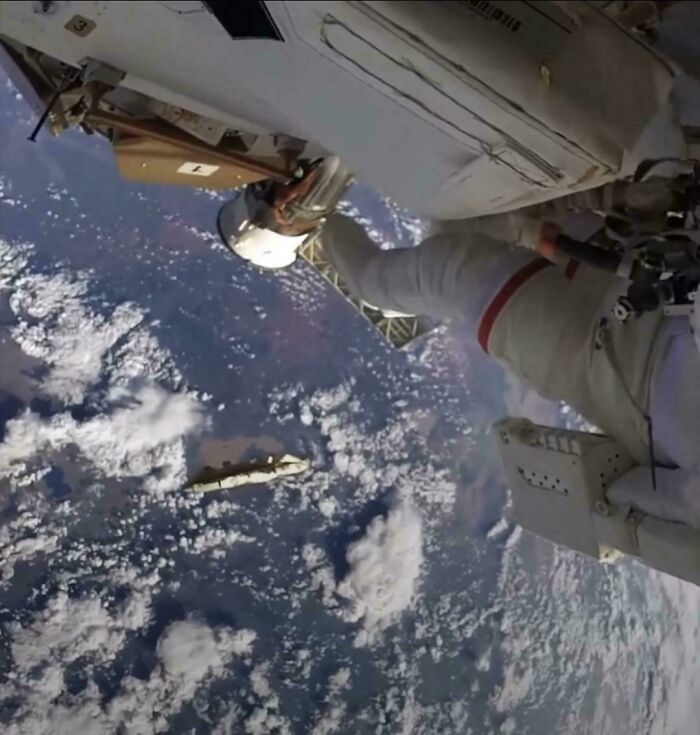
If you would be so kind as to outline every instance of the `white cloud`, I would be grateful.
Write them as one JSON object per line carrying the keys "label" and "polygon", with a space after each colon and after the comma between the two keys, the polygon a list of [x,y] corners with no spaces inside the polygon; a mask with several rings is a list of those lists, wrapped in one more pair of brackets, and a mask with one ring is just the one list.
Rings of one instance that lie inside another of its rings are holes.
{"label": "white cloud", "polygon": [[182,438],[202,425],[202,416],[197,402],[190,394],[172,393],[155,384],[132,384],[128,386],[114,386],[109,392],[103,413],[83,421],[76,420],[67,412],[43,418],[29,410],[7,423],[5,440],[0,447],[0,476],[22,475],[36,459],[74,444],[86,460],[105,476],[114,478],[143,477],[145,487],[156,492],[171,491],[184,483],[186,471]]}
{"label": "white cloud", "polygon": [[[167,730],[167,718],[191,701],[201,687],[224,675],[231,658],[250,655],[256,635],[252,630],[234,630],[226,627],[212,628],[202,621],[191,619],[174,622],[163,631],[156,647],[157,663],[149,678],[144,680],[128,676],[122,680],[116,696],[104,704],[102,694],[91,677],[93,666],[112,662],[123,646],[128,631],[144,628],[150,616],[150,588],[141,588],[113,611],[97,598],[73,599],[62,593],[54,598],[44,612],[26,627],[13,626],[11,647],[15,665],[9,685],[3,693],[11,701],[19,702],[19,707],[7,731],[8,735],[74,735],[79,732],[106,735],[124,730],[134,735],[150,735]],[[83,661],[89,684],[79,695],[69,696],[65,689],[65,666],[79,659]]]}
{"label": "white cloud", "polygon": [[[605,568],[605,574],[595,574],[594,561],[525,534],[521,537],[517,547],[506,548],[494,609],[502,613],[500,654],[505,662],[503,679],[491,701],[494,708],[520,721],[521,712],[540,712],[551,719],[551,731],[618,735],[624,723],[624,731],[688,735],[696,731],[695,703],[700,681],[697,652],[700,641],[700,589],[647,569],[632,561]],[[585,702],[592,692],[591,672],[595,675],[595,706],[589,711]]]}
{"label": "white cloud", "polygon": [[405,502],[400,501],[389,512],[386,517],[376,517],[369,524],[363,537],[349,546],[346,555],[350,570],[338,586],[337,593],[351,603],[350,608],[344,611],[344,618],[350,622],[361,621],[363,629],[356,639],[358,645],[372,643],[378,633],[397,620],[400,614],[410,607],[414,598],[423,560],[421,519],[416,510]]}
{"label": "white cloud", "polygon": [[[45,362],[47,372],[37,385],[41,391],[62,403],[84,403],[88,417],[80,419],[67,410],[46,418],[28,410],[6,423],[4,440],[0,447],[0,477],[10,478],[12,514],[0,528],[0,552],[4,583],[9,583],[15,565],[44,553],[51,569],[54,553],[61,549],[63,562],[79,564],[79,576],[102,575],[101,596],[74,597],[66,592],[75,572],[58,572],[59,591],[32,620],[8,624],[13,667],[0,697],[16,707],[6,732],[21,735],[128,732],[149,734],[166,730],[168,715],[179,710],[207,681],[223,675],[232,656],[249,655],[255,635],[251,630],[213,629],[196,619],[174,623],[162,633],[156,651],[158,662],[147,681],[125,677],[116,696],[105,704],[93,677],[95,666],[109,666],[119,655],[130,633],[147,627],[150,619],[150,603],[165,559],[144,556],[140,570],[132,569],[115,547],[116,556],[104,556],[96,543],[75,539],[62,548],[75,509],[70,501],[54,508],[34,486],[54,460],[60,466],[61,452],[71,446],[98,477],[138,479],[142,488],[152,491],[149,500],[165,499],[164,492],[182,486],[186,476],[184,438],[203,425],[202,406],[193,393],[172,390],[181,379],[168,354],[141,323],[144,314],[130,303],[117,306],[105,317],[90,307],[92,285],[86,275],[74,276],[60,270],[50,275],[30,274],[32,247],[0,244],[0,261],[3,266],[2,286],[11,289],[10,303],[19,321],[10,332],[23,351]],[[191,550],[196,553],[250,539],[234,530],[207,527],[195,537]],[[77,696],[65,692],[69,666],[79,662],[89,682]],[[114,603],[114,590],[129,590],[124,602]],[[89,494],[77,501],[76,511],[83,500],[90,504]],[[183,508],[195,500],[185,498]]]}
{"label": "white cloud", "polygon": [[160,675],[163,680],[171,680],[172,684],[177,690],[180,699],[190,699],[199,683],[208,676],[221,673],[230,659],[235,656],[245,656],[250,654],[256,635],[250,630],[233,631],[227,628],[213,629],[201,621],[193,620],[184,620],[171,624],[159,639],[156,651],[162,668]]}
{"label": "white cloud", "polygon": [[18,563],[28,561],[41,554],[50,554],[56,550],[61,539],[65,534],[65,528],[55,514],[49,514],[47,504],[42,496],[30,496],[25,500],[20,500],[15,517],[6,519],[0,527],[0,586],[9,582],[13,576],[15,567]]}
{"label": "white cloud", "polygon": [[302,508],[315,507],[324,518],[331,519],[338,514],[337,502],[333,497],[338,480],[354,484],[352,503],[357,506],[393,488],[400,497],[421,507],[429,508],[431,512],[426,513],[426,525],[432,526],[453,509],[456,496],[456,485],[451,474],[436,463],[419,428],[421,417],[407,412],[391,418],[380,430],[370,431],[363,425],[364,408],[353,395],[353,385],[352,381],[330,389],[322,389],[306,395],[301,385],[272,393],[270,397],[270,411],[283,421],[296,420],[321,432],[331,459],[331,467],[314,466],[315,472],[301,480],[289,480],[285,484],[300,491],[299,503]]}
{"label": "white cloud", "polygon": [[[49,453],[73,445],[104,477],[141,477],[144,487],[158,494],[180,486],[185,478],[184,437],[203,425],[200,405],[192,393],[171,391],[172,385],[181,379],[169,355],[145,328],[133,329],[143,321],[143,312],[131,303],[117,305],[107,317],[89,306],[91,283],[87,274],[74,275],[61,270],[49,275],[30,273],[32,247],[0,242],[0,260],[6,273],[2,286],[11,289],[10,305],[18,320],[10,334],[25,353],[43,361],[49,371],[38,383],[39,390],[66,404],[90,402],[102,408],[100,414],[78,421],[68,412],[57,413],[46,419],[29,410],[8,422],[0,452],[0,477],[13,477],[20,486],[26,475],[36,472],[35,465]],[[107,388],[98,387],[107,378]]]}
{"label": "white cloud", "polygon": [[108,317],[100,315],[87,306],[89,282],[85,275],[75,277],[64,272],[49,275],[31,274],[22,276],[15,281],[9,304],[19,321],[11,330],[12,336],[26,354],[44,361],[48,367],[48,374],[38,383],[41,390],[67,404],[82,403],[87,388],[97,381],[103,369],[103,357],[125,335],[143,320],[143,312],[133,304],[119,304]]}
{"label": "white cloud", "polygon": [[291,735],[291,727],[288,719],[282,716],[279,712],[280,702],[269,681],[269,664],[260,664],[253,669],[250,675],[250,683],[254,694],[258,700],[258,705],[251,715],[245,721],[244,729],[247,735]]}
{"label": "white cloud", "polygon": [[109,663],[122,647],[128,632],[144,626],[150,617],[150,588],[136,590],[120,605],[111,610],[98,596],[74,600],[62,591],[51,599],[45,609],[26,625],[14,623],[9,626],[11,636],[11,651],[14,664],[8,686],[2,691],[9,701],[15,700],[19,706],[8,729],[8,735],[34,735],[65,732],[60,724],[67,726],[86,717],[85,707],[70,712],[56,706],[56,700],[64,693],[66,668],[71,663],[81,659],[86,667]]}
{"label": "white cloud", "polygon": [[377,516],[369,523],[363,537],[350,544],[346,551],[346,558],[350,568],[347,575],[336,584],[334,570],[322,548],[308,543],[302,548],[301,556],[310,575],[309,591],[321,591],[323,604],[349,623],[360,623],[361,629],[354,640],[357,647],[375,643],[379,634],[398,619],[401,613],[410,608],[414,600],[423,561],[423,540],[421,516],[407,501],[397,500],[386,516]]}
{"label": "white cloud", "polygon": [[316,722],[311,731],[311,735],[331,735],[338,732],[345,718],[347,711],[347,705],[341,702],[329,706],[321,717]]}
{"label": "white cloud", "polygon": [[250,655],[256,634],[249,630],[235,631],[229,628],[211,628],[203,622],[195,620],[186,620],[173,623],[162,633],[157,645],[158,664],[147,681],[128,677],[122,680],[120,690],[116,697],[110,701],[101,717],[104,727],[103,732],[118,732],[121,726],[135,735],[146,735],[168,731],[167,718],[189,703],[201,687],[225,674],[226,667],[233,657]]}
{"label": "white cloud", "polygon": [[319,591],[321,592],[323,603],[327,608],[334,608],[339,605],[335,596],[336,588],[335,574],[333,568],[324,551],[319,547],[312,544],[306,544],[302,547],[301,555],[307,569],[310,573],[310,579],[309,590],[314,592]]}
{"label": "white cloud", "polygon": [[349,686],[351,678],[351,672],[347,667],[343,667],[329,677],[323,711],[316,719],[310,735],[330,735],[339,732],[347,713],[347,705],[341,698],[343,693]]}

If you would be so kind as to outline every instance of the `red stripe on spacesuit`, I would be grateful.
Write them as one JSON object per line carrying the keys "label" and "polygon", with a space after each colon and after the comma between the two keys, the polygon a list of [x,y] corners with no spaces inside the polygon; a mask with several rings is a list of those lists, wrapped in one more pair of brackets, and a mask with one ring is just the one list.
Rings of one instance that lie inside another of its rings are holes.
{"label": "red stripe on spacesuit", "polygon": [[581,262],[571,259],[568,263],[565,269],[565,275],[567,279],[572,280],[575,276],[577,272]]}
{"label": "red stripe on spacesuit", "polygon": [[531,262],[517,272],[509,279],[486,309],[479,325],[478,334],[478,341],[484,352],[489,353],[488,344],[491,333],[496,320],[514,293],[527,281],[533,276],[544,268],[553,264],[546,259],[542,258]]}

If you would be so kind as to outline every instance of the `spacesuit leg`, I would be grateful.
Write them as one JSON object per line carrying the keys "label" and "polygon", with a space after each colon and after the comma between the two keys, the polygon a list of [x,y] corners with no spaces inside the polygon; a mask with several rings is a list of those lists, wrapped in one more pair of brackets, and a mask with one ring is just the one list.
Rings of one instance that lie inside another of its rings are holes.
{"label": "spacesuit leg", "polygon": [[513,275],[529,264],[542,260],[537,255],[487,235],[461,232],[441,232],[428,237],[419,247],[384,251],[373,244],[363,228],[353,220],[335,213],[326,222],[321,238],[324,251],[347,284],[353,294],[375,307],[404,313],[473,323],[475,336],[477,321],[494,296]]}
{"label": "spacesuit leg", "polygon": [[336,215],[329,218],[322,236],[323,249],[355,295],[377,308],[462,322],[470,339],[520,378],[528,382],[542,397],[565,401],[607,434],[620,438],[636,460],[644,462],[648,456],[648,428],[644,419],[648,409],[649,381],[655,349],[656,315],[648,315],[626,326],[610,325],[610,350],[598,350],[595,343],[603,315],[609,314],[618,292],[626,287],[624,281],[585,266],[558,266],[532,252],[473,230],[438,232],[415,248],[390,251],[379,250],[370,240],[362,227],[348,218]]}

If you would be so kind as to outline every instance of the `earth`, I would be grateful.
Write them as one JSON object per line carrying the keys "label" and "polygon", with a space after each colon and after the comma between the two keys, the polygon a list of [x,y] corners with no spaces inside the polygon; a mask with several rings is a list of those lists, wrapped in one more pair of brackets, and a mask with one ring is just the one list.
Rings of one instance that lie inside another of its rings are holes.
{"label": "earth", "polygon": [[[515,521],[488,427],[507,413],[568,426],[577,420],[566,407],[544,402],[469,347],[457,326],[441,326],[402,351],[394,350],[304,262],[277,273],[262,273],[230,255],[215,233],[216,212],[230,194],[133,184],[119,179],[107,142],[73,133],[26,142],[35,120],[4,76],[0,84],[0,721],[5,733],[282,733],[637,734],[689,735],[696,732],[700,673],[700,590],[628,560],[606,567],[522,532]],[[197,494],[187,486],[203,470],[287,453],[310,459],[311,469],[304,475],[226,491]],[[413,245],[424,224],[359,183],[342,206],[383,246]]]}

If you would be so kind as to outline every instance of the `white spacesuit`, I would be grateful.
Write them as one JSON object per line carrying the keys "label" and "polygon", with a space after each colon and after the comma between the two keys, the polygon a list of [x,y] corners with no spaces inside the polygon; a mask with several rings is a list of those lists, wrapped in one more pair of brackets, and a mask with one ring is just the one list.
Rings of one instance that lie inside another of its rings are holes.
{"label": "white spacesuit", "polygon": [[[661,309],[622,325],[608,318],[613,304],[625,287],[623,280],[583,265],[564,267],[484,233],[477,220],[432,235],[417,248],[383,252],[373,245],[360,225],[340,214],[328,218],[323,233],[324,250],[354,293],[373,306],[390,310],[466,322],[475,343],[546,397],[563,400],[620,443],[639,464],[611,486],[607,496],[617,504],[629,504],[661,519],[681,521],[700,529],[700,474],[698,444],[700,437],[700,351],[686,316],[664,317]],[[653,489],[649,464],[653,449],[657,489]]]}

